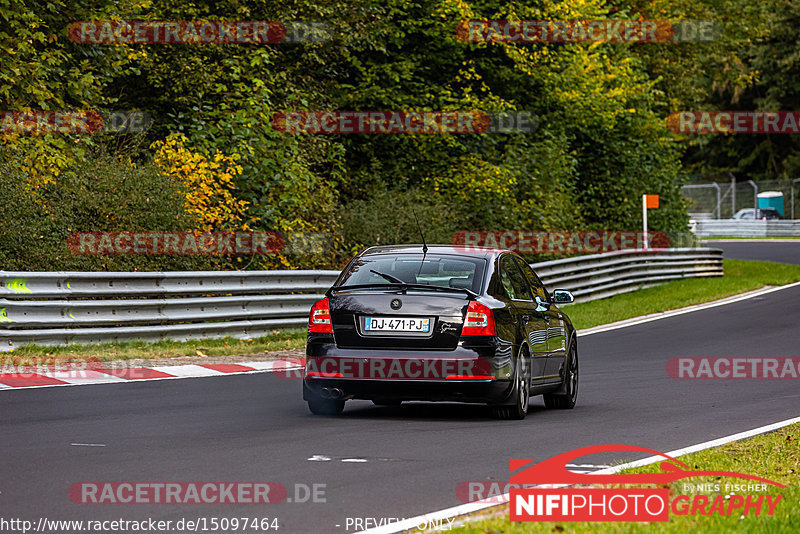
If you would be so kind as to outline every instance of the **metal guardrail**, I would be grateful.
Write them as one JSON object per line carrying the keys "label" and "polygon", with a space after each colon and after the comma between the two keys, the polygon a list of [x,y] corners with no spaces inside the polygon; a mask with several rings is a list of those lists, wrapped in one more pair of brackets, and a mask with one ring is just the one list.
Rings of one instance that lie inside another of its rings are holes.
{"label": "metal guardrail", "polygon": [[562,288],[571,290],[579,303],[607,297],[682,278],[718,276],[723,276],[722,253],[721,249],[703,248],[678,248],[642,251],[611,252],[538,263],[532,266],[548,289]]}
{"label": "metal guardrail", "polygon": [[[0,351],[12,350],[28,343],[44,345],[67,345],[73,343],[98,343],[137,340],[143,341],[200,339],[229,336],[243,338],[265,335],[279,328],[305,326],[311,306],[335,280],[339,271],[136,272],[0,272]],[[532,264],[547,288],[571,289],[579,302],[601,298],[679,278],[722,275],[722,251],[717,249],[667,249],[655,251],[619,251]]]}
{"label": "metal guardrail", "polygon": [[0,297],[98,297],[102,296],[115,297],[166,295],[189,295],[305,292],[310,291],[324,291],[333,283],[339,271],[321,271],[297,270],[293,271],[241,271],[153,272],[0,272]]}
{"label": "metal guardrail", "polygon": [[695,220],[693,224],[693,232],[699,237],[720,236],[743,237],[789,237],[800,236],[800,220]]}

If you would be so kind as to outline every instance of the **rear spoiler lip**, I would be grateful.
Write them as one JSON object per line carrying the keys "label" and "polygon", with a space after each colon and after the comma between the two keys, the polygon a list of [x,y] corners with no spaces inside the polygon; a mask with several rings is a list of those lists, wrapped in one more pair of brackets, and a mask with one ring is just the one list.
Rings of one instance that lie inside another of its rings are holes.
{"label": "rear spoiler lip", "polygon": [[388,282],[379,284],[361,284],[349,286],[332,286],[326,291],[325,296],[330,298],[335,292],[342,291],[373,288],[380,289],[398,289],[405,292],[409,289],[419,289],[446,292],[465,292],[469,298],[473,300],[479,298],[478,294],[469,289],[463,288],[455,288],[422,284],[417,284],[405,283],[401,284]]}

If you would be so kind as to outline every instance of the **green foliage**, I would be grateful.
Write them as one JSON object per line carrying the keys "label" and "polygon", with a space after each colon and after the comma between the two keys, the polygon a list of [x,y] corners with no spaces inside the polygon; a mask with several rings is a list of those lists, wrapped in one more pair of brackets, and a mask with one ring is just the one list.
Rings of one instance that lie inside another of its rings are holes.
{"label": "green foliage", "polygon": [[[800,75],[800,58],[797,45],[800,35],[800,2],[793,0],[782,0],[774,3],[765,17],[769,31],[759,36],[744,50],[743,62],[748,70],[753,73],[754,80],[744,88],[741,95],[726,93],[722,95],[739,109],[776,110],[800,110],[800,92],[796,83]],[[731,167],[736,177],[756,179],[793,179],[800,176],[800,142],[795,135],[736,135],[713,139],[704,151],[713,154],[712,164]],[[716,105],[729,105],[723,99]]]}
{"label": "green foliage", "polygon": [[130,162],[108,155],[97,155],[86,161],[67,168],[58,181],[31,189],[27,174],[12,166],[0,163],[0,198],[4,199],[3,209],[0,213],[0,270],[180,270],[214,266],[214,258],[192,256],[102,255],[80,255],[72,253],[67,247],[67,237],[75,232],[115,232],[184,231],[192,224],[183,208],[183,192],[179,185],[162,176],[153,164],[133,166]]}
{"label": "green foliage", "polygon": [[347,246],[346,251],[348,255],[354,255],[367,246],[415,243],[421,243],[420,233],[414,218],[414,212],[428,244],[451,244],[453,234],[460,229],[458,219],[448,206],[435,201],[426,192],[419,189],[409,190],[378,190],[366,199],[354,200],[343,208],[341,218],[344,242]]}
{"label": "green foliage", "polygon": [[[753,2],[746,0],[660,0],[653,2],[630,2],[635,7],[653,7],[667,14],[669,19],[712,20],[719,29],[718,38],[710,42],[638,47],[635,52],[642,59],[659,93],[659,111],[664,116],[680,110],[798,110],[800,105],[800,96],[796,81],[800,75],[797,45],[800,34],[800,3],[795,0],[778,0],[774,2]],[[800,174],[799,142],[796,135],[733,134],[690,134],[678,137],[682,145],[687,148],[683,161],[685,172],[713,178],[721,175],[726,181],[730,170],[739,180],[796,178]]]}
{"label": "green foliage", "polygon": [[[140,136],[66,135],[0,137],[0,162],[13,179],[2,185],[31,211],[23,219],[46,235],[53,233],[53,212],[43,211],[42,198],[74,212],[54,215],[60,223],[81,232],[106,228],[115,209],[114,229],[191,230],[192,218],[170,203],[154,214],[153,205],[130,199],[139,219],[110,203],[110,199],[126,202],[100,184],[117,182],[129,171],[111,156],[98,168],[92,158],[99,153],[128,156],[155,186],[152,145],[178,132],[186,136],[186,149],[209,160],[222,156],[234,159],[243,171],[233,177],[236,200],[248,202],[245,217],[253,231],[328,232],[332,250],[324,255],[255,258],[235,265],[254,268],[337,266],[360,246],[418,240],[409,207],[414,206],[432,241],[449,242],[458,230],[638,230],[642,193],[660,194],[662,207],[650,213],[650,229],[672,233],[685,232],[687,217],[679,189],[684,166],[790,174],[800,165],[792,139],[677,138],[668,132],[663,120],[671,111],[734,104],[797,109],[794,83],[797,1],[779,0],[777,10],[740,0],[573,1],[423,0],[402,3],[379,0],[244,0],[227,4],[203,0],[95,1],[68,5],[63,1],[0,0],[0,101],[2,109],[141,109],[155,117],[153,127]],[[557,20],[639,18],[713,20],[723,24],[723,38],[710,44],[551,44],[466,43],[456,37],[459,22],[476,18]],[[290,135],[273,129],[272,115],[286,110],[450,110],[529,111],[537,115],[540,127],[533,133],[457,135]],[[77,44],[67,40],[65,29],[73,20],[239,20],[324,21],[332,30],[332,41],[268,45],[233,44],[121,45]],[[85,257],[78,262],[93,268],[170,268],[197,260],[164,257],[134,258],[97,263]],[[0,253],[9,264],[22,264],[26,251],[9,243]],[[50,267],[60,268],[66,256],[52,252]],[[93,168],[95,184],[74,181]],[[92,212],[75,209],[99,203]]]}

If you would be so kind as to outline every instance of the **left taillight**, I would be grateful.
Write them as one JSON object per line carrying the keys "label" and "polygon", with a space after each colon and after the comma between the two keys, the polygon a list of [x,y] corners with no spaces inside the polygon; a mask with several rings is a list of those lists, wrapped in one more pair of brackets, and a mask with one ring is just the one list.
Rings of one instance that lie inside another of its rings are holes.
{"label": "left taillight", "polygon": [[495,324],[492,310],[486,306],[476,301],[471,301],[468,306],[464,324],[461,333],[462,336],[496,336],[496,331]]}
{"label": "left taillight", "polygon": [[308,331],[312,333],[333,333],[328,298],[323,298],[314,304],[311,309],[309,318]]}

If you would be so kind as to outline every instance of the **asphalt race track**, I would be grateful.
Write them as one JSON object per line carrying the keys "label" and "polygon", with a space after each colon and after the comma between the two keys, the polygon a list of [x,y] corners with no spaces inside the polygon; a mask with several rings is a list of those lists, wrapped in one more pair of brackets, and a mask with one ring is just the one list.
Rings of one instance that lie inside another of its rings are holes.
{"label": "asphalt race track", "polygon": [[770,241],[762,241],[744,240],[740,241],[720,240],[718,241],[707,241],[703,242],[709,247],[722,249],[724,258],[748,260],[772,261],[781,263],[800,264],[800,240]]}
{"label": "asphalt race track", "polygon": [[[748,300],[586,337],[580,340],[581,376],[578,405],[574,411],[546,411],[540,397],[533,400],[528,418],[521,422],[491,420],[485,406],[415,403],[397,408],[378,408],[367,402],[349,402],[341,418],[312,417],[301,399],[299,381],[263,374],[134,383],[0,391],[0,474],[0,508],[4,517],[63,519],[172,519],[210,517],[278,517],[282,532],[348,532],[346,517],[407,517],[460,504],[455,493],[457,483],[468,480],[505,479],[509,458],[545,458],[581,446],[612,443],[646,446],[664,452],[797,416],[800,411],[800,391],[795,380],[673,380],[664,371],[667,360],[676,356],[798,356],[797,325],[800,321],[800,286]],[[70,484],[84,481],[277,481],[286,486],[292,499],[295,484],[325,484],[325,503],[287,503],[267,505],[77,505],[67,497]],[[633,459],[641,456],[624,453],[614,459]],[[583,461],[604,462],[612,458],[592,457]],[[309,461],[318,454],[328,461]]]}

